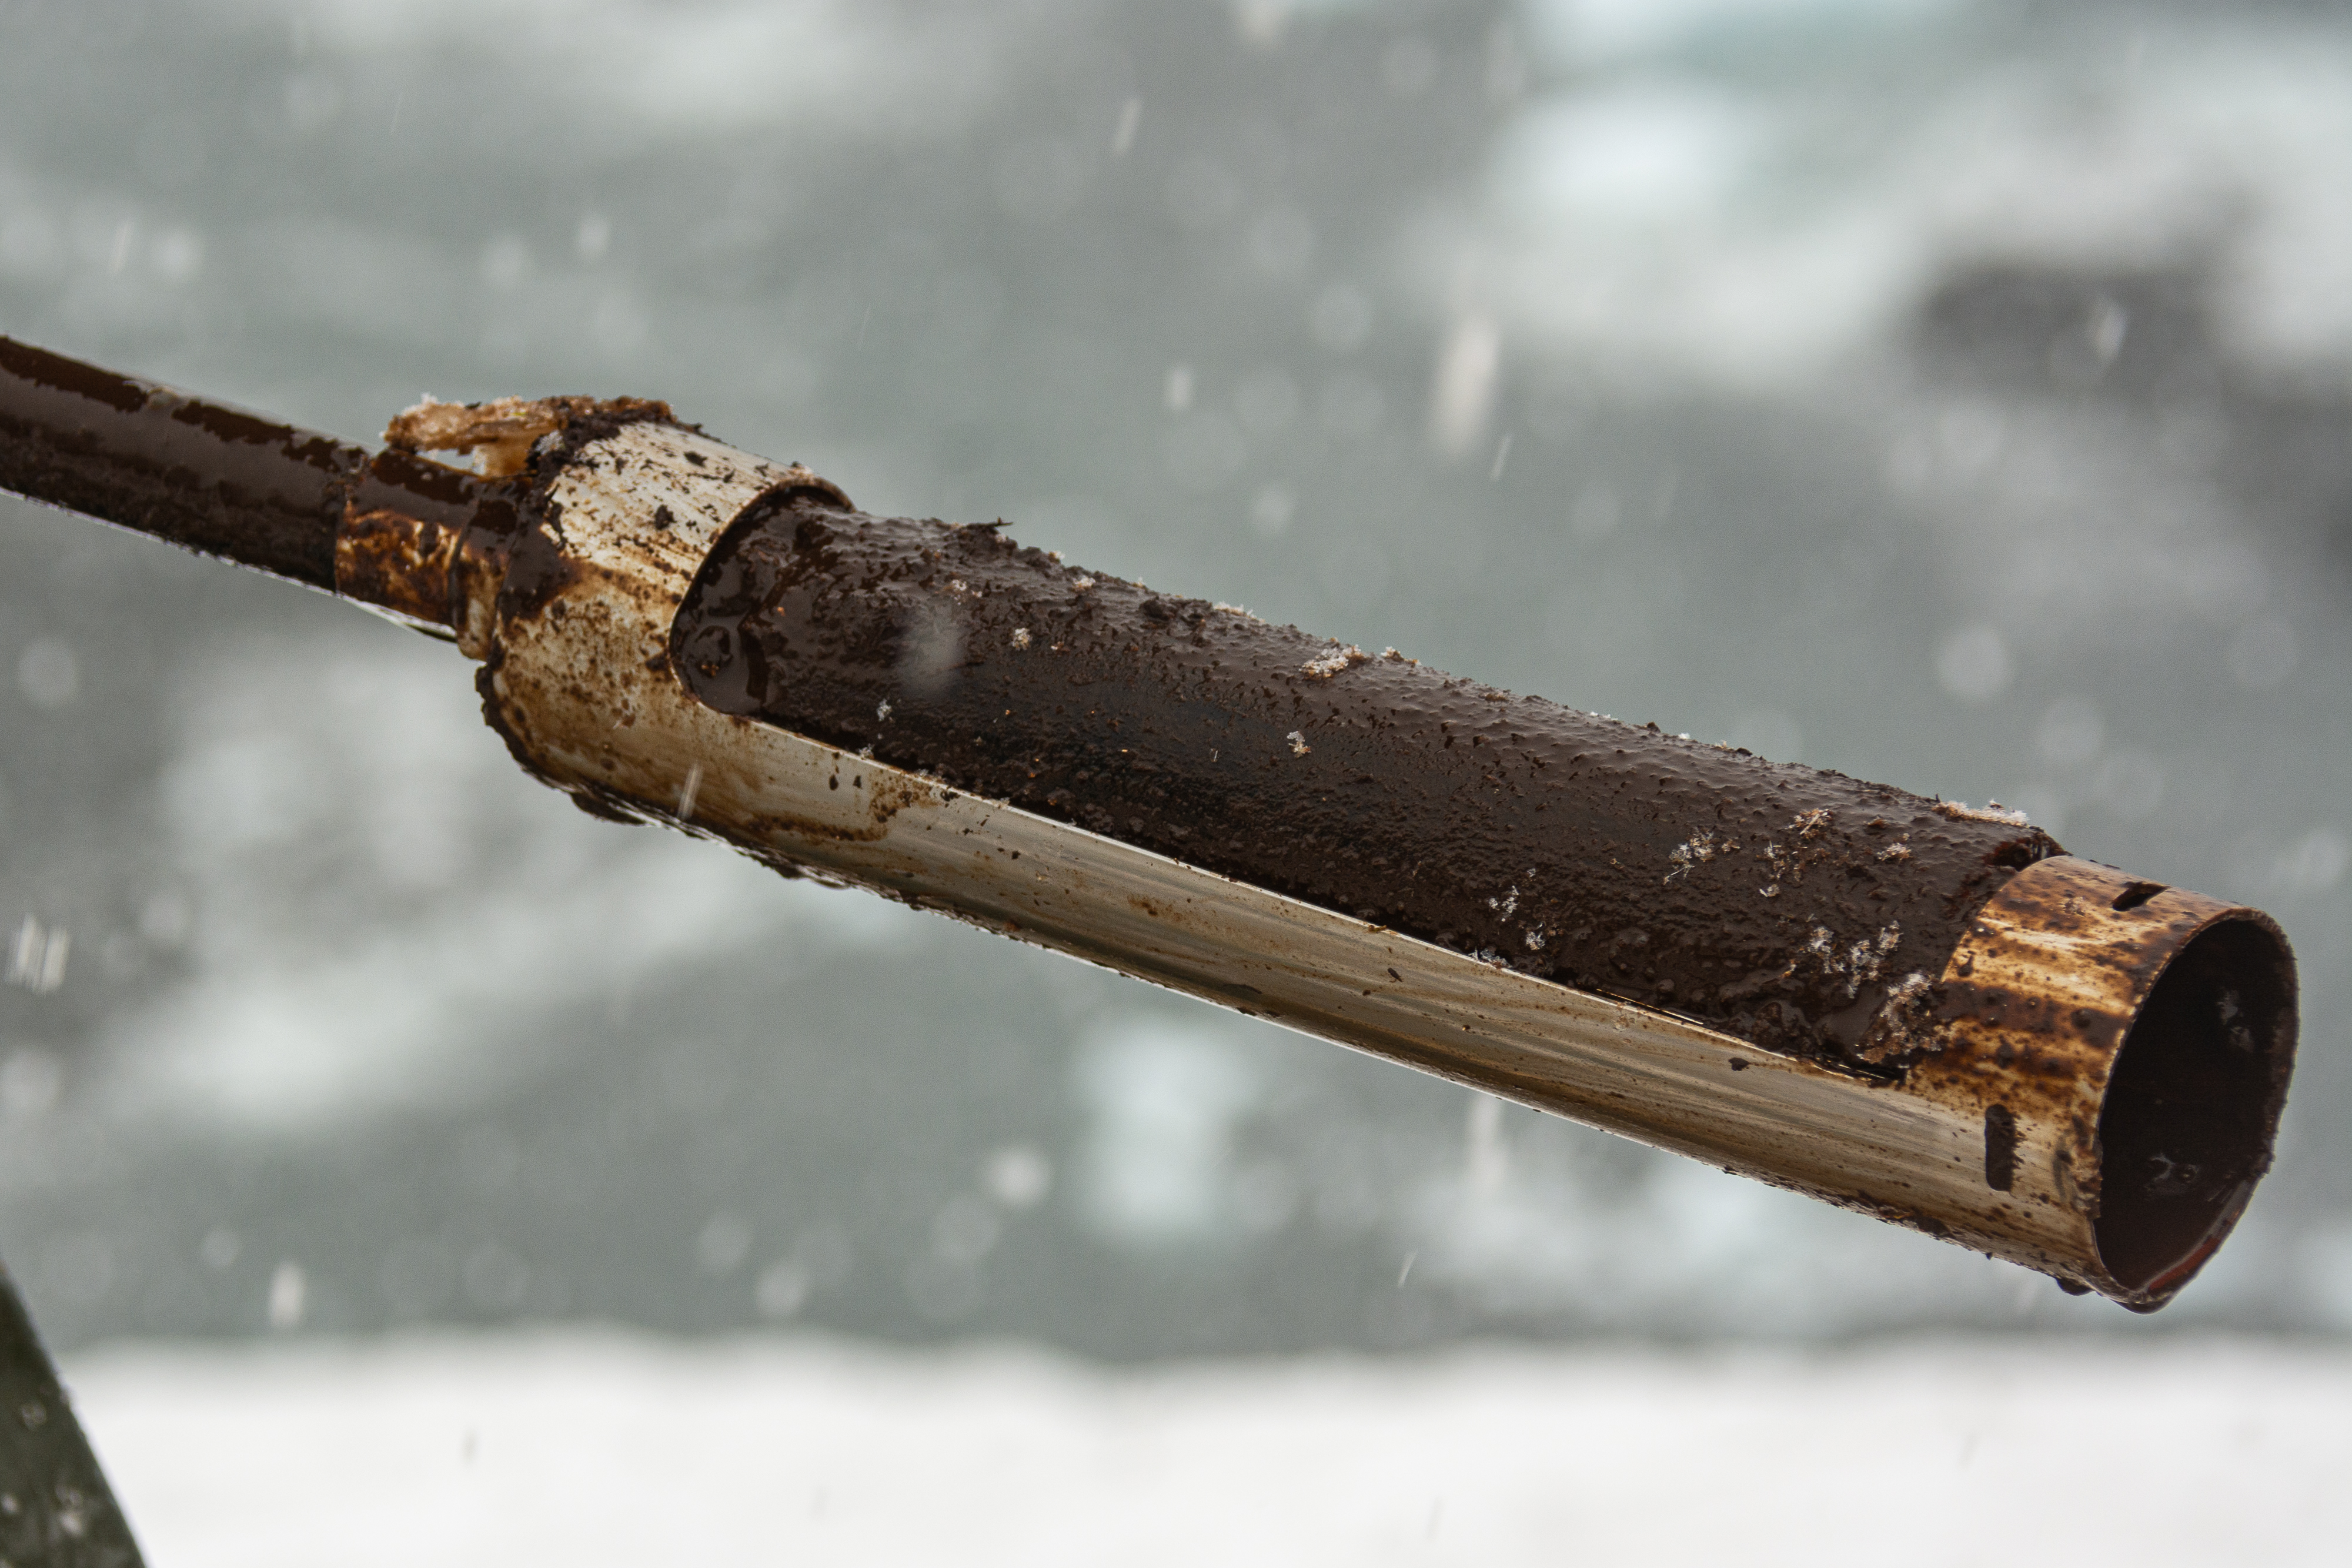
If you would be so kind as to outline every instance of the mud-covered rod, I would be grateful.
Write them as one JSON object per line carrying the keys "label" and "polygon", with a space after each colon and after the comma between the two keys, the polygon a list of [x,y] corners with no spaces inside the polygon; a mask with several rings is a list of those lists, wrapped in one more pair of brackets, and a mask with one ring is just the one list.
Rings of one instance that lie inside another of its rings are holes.
{"label": "mud-covered rod", "polygon": [[0,336],[0,486],[312,586],[332,589],[335,538],[349,490],[370,462],[365,449],[106,371]]}
{"label": "mud-covered rod", "polygon": [[[2022,821],[1622,724],[1074,567],[984,526],[869,517],[817,476],[724,446],[651,402],[571,399],[411,409],[374,458],[342,459],[317,490],[336,591],[449,636],[482,664],[486,712],[521,764],[594,812],[721,838],[785,872],[859,885],[2014,1260],[2145,1311],[2170,1298],[2228,1234],[2267,1165],[2295,1048],[2295,977],[2284,936],[2262,914],[2075,859]],[[237,481],[181,453],[161,470],[119,422],[33,431],[0,389],[0,483],[87,507],[44,452],[122,451],[235,520]],[[280,564],[189,526],[162,499],[121,521],[277,570]],[[253,422],[287,451],[325,440]],[[474,451],[478,475],[417,455]],[[144,389],[166,419],[192,404]]]}

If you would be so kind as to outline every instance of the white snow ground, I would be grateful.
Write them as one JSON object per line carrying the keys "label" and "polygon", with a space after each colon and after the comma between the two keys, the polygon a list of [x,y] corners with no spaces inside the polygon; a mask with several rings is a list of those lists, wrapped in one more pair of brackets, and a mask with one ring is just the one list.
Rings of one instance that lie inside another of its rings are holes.
{"label": "white snow ground", "polygon": [[892,1350],[810,1339],[695,1343],[543,1332],[497,1337],[111,1348],[71,1359],[78,1406],[156,1568],[674,1563],[1244,1564],[1536,1563],[1956,1565],[2024,1561],[2087,1565],[2342,1563],[2352,1531],[2352,1352],[2338,1344],[1919,1341],[1846,1351],[1475,1350],[1410,1361],[1332,1359],[1106,1371],[1022,1349]]}

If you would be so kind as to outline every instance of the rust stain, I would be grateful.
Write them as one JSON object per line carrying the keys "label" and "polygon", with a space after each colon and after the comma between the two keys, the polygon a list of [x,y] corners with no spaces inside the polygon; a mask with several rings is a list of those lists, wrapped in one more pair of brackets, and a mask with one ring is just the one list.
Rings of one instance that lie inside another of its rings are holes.
{"label": "rust stain", "polygon": [[374,455],[355,478],[346,495],[334,542],[334,584],[337,593],[454,633],[465,652],[477,659],[487,656],[490,636],[489,603],[502,577],[527,491],[519,482],[491,482],[395,447]]}
{"label": "rust stain", "polygon": [[583,396],[557,396],[536,399],[509,397],[467,404],[425,400],[392,419],[384,435],[391,447],[408,452],[450,451],[478,455],[482,476],[495,478],[526,473],[532,445],[542,437],[561,432],[588,416],[617,413],[676,423],[668,403],[641,399],[600,400]]}
{"label": "rust stain", "polygon": [[347,515],[336,541],[336,591],[432,624],[446,625],[450,622],[450,581],[461,530],[387,508]]}
{"label": "rust stain", "polygon": [[[1891,999],[1877,1024],[1916,1056],[1904,1088],[1979,1120],[1986,1188],[2021,1201],[2058,1204],[2082,1216],[2095,1233],[2096,1255],[2054,1270],[2137,1309],[2151,1310],[2179,1289],[2228,1232],[2267,1165],[2294,1051],[2293,960],[2281,932],[2260,913],[2071,857],[2053,857],[2022,871],[1977,912],[1939,977]],[[2047,1165],[2024,1152],[2047,1146]]]}

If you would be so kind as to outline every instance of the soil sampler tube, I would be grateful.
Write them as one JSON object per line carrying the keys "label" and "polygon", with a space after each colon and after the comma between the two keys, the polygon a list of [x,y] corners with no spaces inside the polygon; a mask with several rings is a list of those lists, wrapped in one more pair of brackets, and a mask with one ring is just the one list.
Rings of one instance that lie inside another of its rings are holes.
{"label": "soil sampler tube", "polygon": [[[2025,821],[1609,720],[1074,566],[985,525],[870,517],[815,474],[727,447],[653,402],[572,399],[423,405],[395,419],[378,455],[0,340],[0,485],[336,591],[449,639],[477,662],[487,716],[523,767],[598,814],[718,838],[785,872],[866,888],[1999,1256],[2145,1311],[2169,1300],[2227,1236],[2268,1164],[2295,1047],[2295,977],[2284,936],[2265,915],[2073,857]],[[425,454],[472,453],[468,471]]]}

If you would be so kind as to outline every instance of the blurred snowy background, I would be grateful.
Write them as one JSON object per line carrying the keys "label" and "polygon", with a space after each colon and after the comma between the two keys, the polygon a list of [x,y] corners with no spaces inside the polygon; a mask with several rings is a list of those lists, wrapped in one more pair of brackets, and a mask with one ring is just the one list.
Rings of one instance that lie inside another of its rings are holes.
{"label": "blurred snowy background", "polygon": [[[2283,1161],[2240,1239],[2162,1323],[2352,1327],[2352,1162],[2330,1134],[2352,1105],[2344,1059],[2352,499],[2352,26],[2296,8],[1693,0],[1674,4],[264,5],[0,9],[0,308],[7,331],[362,437],[420,392],[646,392],[751,448],[813,462],[873,507],[1013,519],[1024,540],[1502,683],[1908,787],[2021,805],[2082,852],[2276,909],[2305,963],[2309,1031]],[[1,891],[16,983],[0,992],[0,1243],[57,1339],[261,1332],[276,1312],[322,1330],[575,1315],[691,1331],[793,1319],[888,1337],[1015,1333],[1113,1357],[1604,1329],[1829,1335],[1909,1324],[2127,1323],[2008,1270],[867,899],[789,885],[702,846],[587,821],[515,774],[448,652],[328,601],[7,502]]]}
{"label": "blurred snowy background", "polygon": [[2352,1081],[2344,1023],[2352,946],[2352,11],[2316,5],[1898,0],[207,0],[177,5],[0,3],[0,331],[363,438],[414,399],[572,391],[661,396],[726,440],[817,467],[871,509],[1007,521],[1024,542],[1519,689],[1922,791],[2020,805],[2079,853],[2273,910],[2305,966],[2305,1040],[2279,1165],[2234,1242],[2173,1309],[2144,1321],[2011,1269],[870,899],[787,883],[706,845],[587,820],[514,771],[453,653],[326,600],[0,498],[0,1251],[58,1345],[582,1322],[698,1336],[806,1327],[870,1343],[1007,1337],[1109,1362],[1610,1336],[1835,1342],[1905,1330],[2167,1336],[2228,1329],[2324,1347],[2352,1327]]}

